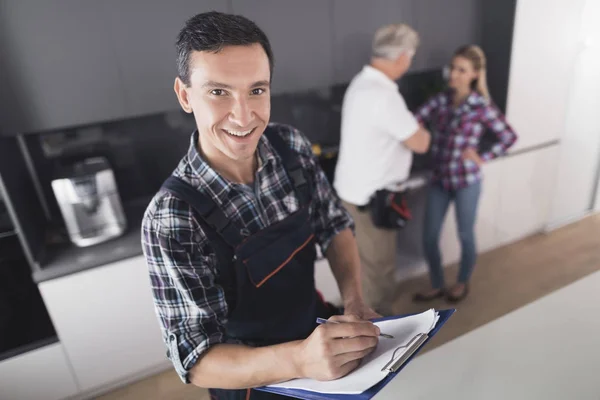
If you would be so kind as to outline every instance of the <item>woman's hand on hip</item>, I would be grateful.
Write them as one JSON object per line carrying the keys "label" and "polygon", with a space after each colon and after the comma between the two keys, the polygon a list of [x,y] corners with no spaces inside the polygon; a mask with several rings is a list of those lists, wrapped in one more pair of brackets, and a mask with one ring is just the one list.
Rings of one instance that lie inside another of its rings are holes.
{"label": "woman's hand on hip", "polygon": [[464,160],[468,160],[473,161],[476,165],[480,166],[484,164],[484,162],[482,158],[478,154],[476,149],[472,147],[468,147],[470,148],[465,149],[462,154],[462,159]]}

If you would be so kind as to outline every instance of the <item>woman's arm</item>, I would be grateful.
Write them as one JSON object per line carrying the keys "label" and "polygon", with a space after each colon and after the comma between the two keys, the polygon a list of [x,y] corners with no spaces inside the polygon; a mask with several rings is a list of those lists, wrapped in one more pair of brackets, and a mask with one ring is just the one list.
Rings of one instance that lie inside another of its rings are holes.
{"label": "woman's arm", "polygon": [[495,105],[490,104],[482,111],[481,121],[484,125],[495,134],[498,140],[492,147],[490,150],[480,155],[481,159],[484,161],[488,161],[505,154],[508,149],[516,142],[517,138],[516,134],[505,118],[505,117]]}

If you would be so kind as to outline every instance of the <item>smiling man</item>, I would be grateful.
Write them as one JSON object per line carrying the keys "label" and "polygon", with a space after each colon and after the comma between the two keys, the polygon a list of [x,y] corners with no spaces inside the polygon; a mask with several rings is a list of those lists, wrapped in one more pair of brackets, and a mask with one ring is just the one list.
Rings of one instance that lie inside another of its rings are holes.
{"label": "smiling man", "polygon": [[[142,224],[142,243],[149,269],[155,305],[169,357],[183,381],[210,389],[214,399],[267,399],[280,397],[250,389],[255,387],[301,377],[325,380],[338,378],[352,371],[377,344],[378,328],[366,319],[379,316],[364,304],[359,280],[360,264],[351,218],[333,192],[311,151],[310,143],[300,132],[289,126],[270,123],[270,84],[273,67],[273,54],[267,37],[252,21],[240,16],[212,12],[197,15],[189,20],[177,38],[178,72],[174,88],[183,111],[194,114],[197,129],[192,135],[188,152],[149,205]],[[343,297],[346,315],[330,317],[339,324],[315,325],[316,316],[327,317],[332,313],[320,298],[314,286],[315,244],[320,245],[330,264]]]}

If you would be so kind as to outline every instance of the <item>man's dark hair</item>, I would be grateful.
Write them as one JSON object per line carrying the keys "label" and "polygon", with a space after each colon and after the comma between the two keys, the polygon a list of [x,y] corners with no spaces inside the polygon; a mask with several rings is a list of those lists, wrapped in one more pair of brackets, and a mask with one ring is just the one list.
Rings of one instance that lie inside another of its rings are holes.
{"label": "man's dark hair", "polygon": [[205,51],[217,53],[227,46],[251,45],[257,43],[261,45],[268,57],[271,77],[272,77],[274,62],[272,50],[266,34],[252,21],[242,16],[210,11],[212,12],[201,13],[189,19],[178,35],[176,44],[178,73],[179,77],[186,85],[190,86],[190,58],[193,51]]}

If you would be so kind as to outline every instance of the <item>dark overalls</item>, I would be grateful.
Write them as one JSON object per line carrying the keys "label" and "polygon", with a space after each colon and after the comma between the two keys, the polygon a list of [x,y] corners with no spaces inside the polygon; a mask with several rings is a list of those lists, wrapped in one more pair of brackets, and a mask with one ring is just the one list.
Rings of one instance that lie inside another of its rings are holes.
{"label": "dark overalls", "polygon": [[[228,321],[225,326],[227,336],[251,346],[261,346],[272,345],[308,337],[314,329],[316,316],[329,317],[332,313],[331,308],[327,307],[316,292],[314,278],[314,264],[316,256],[314,236],[309,213],[311,194],[311,179],[304,171],[296,155],[276,132],[268,128],[264,131],[269,141],[281,158],[299,201],[299,208],[297,212],[249,237],[244,237],[236,223],[229,219],[211,199],[176,177],[169,177],[162,187],[192,206],[202,228],[216,253],[218,270],[216,281],[224,290],[228,308]],[[211,398],[222,400],[244,400],[281,399],[281,396],[249,389],[239,390],[210,389]]]}

